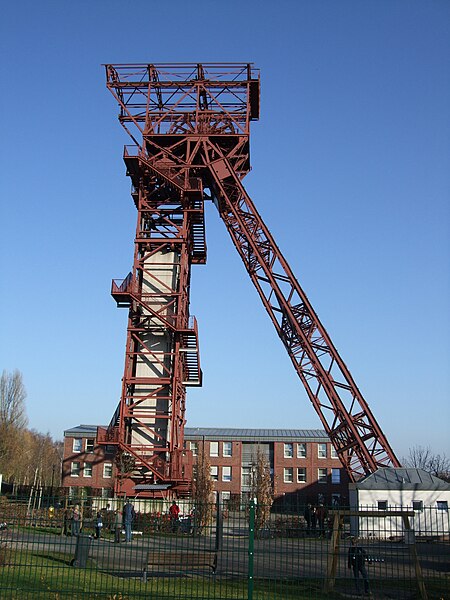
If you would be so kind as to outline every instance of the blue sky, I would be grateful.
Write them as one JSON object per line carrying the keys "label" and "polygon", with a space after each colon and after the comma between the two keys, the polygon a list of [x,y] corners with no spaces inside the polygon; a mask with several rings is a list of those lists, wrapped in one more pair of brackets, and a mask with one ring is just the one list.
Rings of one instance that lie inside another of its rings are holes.
{"label": "blue sky", "polygon": [[[399,457],[417,443],[450,455],[449,436],[449,311],[450,5],[449,1],[379,0],[181,2],[49,1],[4,4],[0,29],[2,59],[1,222],[0,369],[21,369],[28,392],[27,408],[31,427],[60,438],[64,429],[81,423],[107,423],[118,401],[124,360],[126,310],[119,311],[109,294],[111,279],[125,277],[132,264],[135,213],[121,156],[127,138],[117,121],[117,106],[106,89],[102,63],[251,61],[261,69],[262,101],[260,121],[253,124],[251,147],[252,171],[245,181],[248,190]],[[191,307],[199,322],[204,388],[187,391],[188,426],[319,428],[320,423],[212,205],[207,206],[208,265],[193,267]]]}

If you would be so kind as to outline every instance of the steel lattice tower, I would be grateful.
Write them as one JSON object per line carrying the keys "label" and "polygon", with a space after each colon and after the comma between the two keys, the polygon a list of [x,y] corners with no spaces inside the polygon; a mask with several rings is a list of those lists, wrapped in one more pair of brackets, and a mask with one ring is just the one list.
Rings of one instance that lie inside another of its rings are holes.
{"label": "steel lattice tower", "polygon": [[186,386],[202,385],[196,321],[189,314],[189,289],[191,265],[206,263],[204,201],[214,202],[235,246],[340,459],[353,481],[381,467],[400,466],[384,435],[314,310],[244,188],[242,181],[250,169],[249,148],[250,122],[259,119],[259,74],[252,64],[168,64],[106,65],[107,85],[119,104],[119,120],[135,144],[125,148],[124,159],[132,184],[132,194],[137,210],[137,221],[133,270],[125,280],[113,281],[112,294],[118,305],[129,309],[125,368],[120,403],[107,430],[98,429],[99,442],[117,445],[120,451],[134,458],[132,472],[128,472],[123,490],[129,494],[134,483],[161,482],[180,494],[188,487],[191,477],[189,454],[183,456]]}

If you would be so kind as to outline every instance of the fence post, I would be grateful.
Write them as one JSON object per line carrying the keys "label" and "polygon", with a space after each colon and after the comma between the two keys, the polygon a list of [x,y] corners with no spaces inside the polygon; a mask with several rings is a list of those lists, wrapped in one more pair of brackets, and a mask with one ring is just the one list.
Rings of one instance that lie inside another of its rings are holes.
{"label": "fence post", "polygon": [[216,552],[220,550],[222,546],[223,534],[223,521],[222,500],[222,496],[221,492],[217,492],[216,511],[216,531],[215,548]]}
{"label": "fence post", "polygon": [[255,503],[254,499],[251,499],[249,507],[249,534],[248,557],[248,593],[247,600],[253,600],[254,578],[254,547],[255,525]]}
{"label": "fence post", "polygon": [[404,525],[405,535],[405,544],[409,546],[410,553],[414,564],[416,577],[419,590],[420,596],[422,600],[428,600],[428,597],[425,585],[421,567],[418,556],[417,549],[415,543],[415,536],[410,524],[409,518],[407,514],[403,513],[402,516]]}

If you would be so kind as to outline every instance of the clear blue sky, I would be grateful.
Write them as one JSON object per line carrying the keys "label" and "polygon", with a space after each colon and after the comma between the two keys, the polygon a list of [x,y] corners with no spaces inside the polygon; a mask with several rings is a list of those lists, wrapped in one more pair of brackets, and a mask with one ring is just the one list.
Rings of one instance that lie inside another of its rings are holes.
{"label": "clear blue sky", "polygon": [[[124,360],[127,311],[117,309],[109,294],[111,277],[122,278],[131,270],[135,213],[121,156],[127,138],[117,121],[117,106],[106,88],[101,62],[251,61],[262,70],[262,118],[252,127],[252,172],[246,180],[247,188],[399,457],[418,443],[449,454],[449,348],[450,30],[450,2],[405,0],[213,1],[172,2],[98,0],[19,2],[3,4],[1,23],[1,222],[0,369],[21,369],[27,389],[30,426],[60,438],[64,429],[82,423],[108,423],[118,401]],[[316,428],[321,426],[213,206],[207,205],[208,265],[193,267],[191,311],[199,320],[204,387],[188,391],[187,412],[189,426]]]}

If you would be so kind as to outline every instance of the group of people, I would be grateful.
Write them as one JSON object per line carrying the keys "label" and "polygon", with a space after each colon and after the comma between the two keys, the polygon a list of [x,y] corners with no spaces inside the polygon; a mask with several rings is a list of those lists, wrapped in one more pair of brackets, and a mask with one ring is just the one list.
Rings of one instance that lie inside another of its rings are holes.
{"label": "group of people", "polygon": [[329,529],[328,524],[328,512],[325,506],[321,502],[317,507],[309,503],[305,508],[304,513],[304,517],[306,522],[307,532],[311,534],[325,535],[325,532]]}

